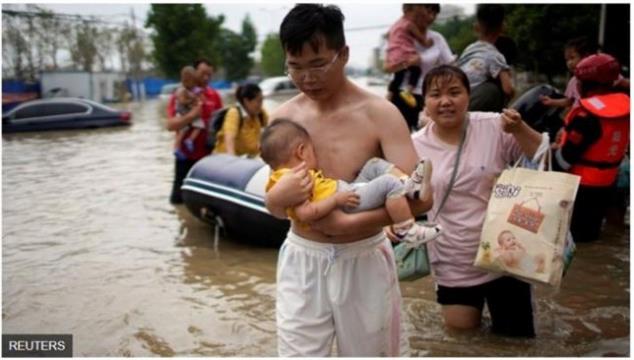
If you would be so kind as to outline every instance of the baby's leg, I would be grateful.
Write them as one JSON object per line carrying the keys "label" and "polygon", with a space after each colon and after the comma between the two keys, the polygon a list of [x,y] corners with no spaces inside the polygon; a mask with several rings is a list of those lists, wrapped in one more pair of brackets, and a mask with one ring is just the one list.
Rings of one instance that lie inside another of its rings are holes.
{"label": "baby's leg", "polygon": [[375,157],[368,160],[364,165],[356,179],[355,178],[354,183],[367,183],[385,174],[390,173],[396,168],[393,164],[382,158]]}
{"label": "baby's leg", "polygon": [[413,224],[414,217],[411,212],[409,205],[405,196],[401,195],[402,196],[394,196],[388,197],[385,202],[386,211],[387,211],[391,219],[394,224],[399,224],[405,222],[409,222],[410,219]]}
{"label": "baby's leg", "polygon": [[193,128],[188,137],[188,140],[189,138],[192,142],[198,136],[201,130],[198,128]]}
{"label": "baby's leg", "polygon": [[359,196],[360,205],[353,209],[343,209],[347,212],[353,213],[365,211],[381,207],[385,204],[387,199],[391,197],[401,197],[405,194],[403,185],[398,179],[391,175],[387,174],[384,174],[366,183],[356,183],[349,184],[342,181],[339,181],[338,191],[347,191],[354,190]]}
{"label": "baby's leg", "polygon": [[176,134],[174,144],[174,148],[175,150],[180,148],[180,145],[183,139],[184,134],[185,133],[181,131],[177,131]]}
{"label": "baby's leg", "polygon": [[186,159],[187,157],[186,155],[181,148],[181,144],[185,142],[183,139],[184,137],[185,131],[181,130],[180,130],[176,132],[174,147],[174,154],[177,159],[182,160]]}
{"label": "baby's leg", "polygon": [[418,247],[434,239],[440,235],[442,230],[441,225],[427,223],[423,224],[416,223],[406,198],[403,196],[389,197],[386,201],[386,209],[392,220],[393,224],[392,228],[397,237],[402,241],[406,243],[411,247]]}
{"label": "baby's leg", "polygon": [[349,184],[342,181],[339,182],[338,191],[348,191],[353,190],[359,195],[360,203],[358,207],[351,209],[344,209],[344,211],[351,213],[365,211],[380,207],[384,205],[394,225],[394,229],[398,237],[412,246],[418,246],[437,237],[441,232],[441,227],[437,225],[420,225],[415,223],[405,195],[405,189],[401,181],[392,175],[388,174],[384,174],[367,183],[357,183]]}

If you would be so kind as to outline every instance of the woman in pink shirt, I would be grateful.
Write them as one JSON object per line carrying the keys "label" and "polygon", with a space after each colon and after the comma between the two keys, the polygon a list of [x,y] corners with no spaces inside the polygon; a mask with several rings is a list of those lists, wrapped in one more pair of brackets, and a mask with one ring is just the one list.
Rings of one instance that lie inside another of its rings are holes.
{"label": "woman in pink shirt", "polygon": [[479,270],[473,266],[480,240],[480,236],[491,190],[497,175],[524,153],[532,157],[542,141],[541,135],[529,127],[515,110],[506,109],[501,113],[467,112],[470,90],[468,79],[462,70],[454,66],[443,65],[433,69],[426,75],[423,85],[426,112],[431,120],[427,126],[415,133],[412,137],[417,154],[431,159],[433,166],[432,182],[434,205],[428,215],[434,219],[450,182],[459,147],[463,143],[454,183],[444,206],[436,219],[446,231],[429,245],[432,267],[437,287],[437,300],[441,305],[446,326],[459,329],[479,328],[485,300],[492,318],[492,331],[501,335],[535,337],[530,285],[519,280]]}

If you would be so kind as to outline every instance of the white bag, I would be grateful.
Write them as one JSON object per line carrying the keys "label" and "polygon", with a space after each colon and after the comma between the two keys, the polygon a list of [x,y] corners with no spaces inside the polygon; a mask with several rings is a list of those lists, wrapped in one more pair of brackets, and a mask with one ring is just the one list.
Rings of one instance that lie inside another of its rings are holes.
{"label": "white bag", "polygon": [[[543,155],[538,170],[517,167],[518,161],[513,168],[503,171],[494,186],[488,206],[482,232],[480,244],[474,266],[494,272],[501,272],[530,281],[559,287],[564,269],[563,256],[575,198],[580,181],[580,176],[559,172],[553,172],[550,165],[550,150]],[[544,172],[544,164],[548,157],[549,170]]]}

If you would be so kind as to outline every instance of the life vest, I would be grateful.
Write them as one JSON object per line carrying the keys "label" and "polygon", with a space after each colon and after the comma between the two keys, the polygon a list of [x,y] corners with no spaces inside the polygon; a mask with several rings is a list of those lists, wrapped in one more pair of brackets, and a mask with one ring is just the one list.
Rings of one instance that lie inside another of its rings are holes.
{"label": "life vest", "polygon": [[[579,104],[570,111],[564,122],[566,127],[576,117],[585,117],[592,115],[598,118],[601,128],[601,137],[587,149],[578,162],[572,165],[568,172],[581,176],[581,184],[588,186],[611,186],[616,178],[619,166],[623,158],[629,143],[629,129],[630,97],[622,93],[613,93],[585,98],[580,100]],[[570,141],[570,135],[564,126],[564,131],[561,144],[565,145],[566,141]]]}

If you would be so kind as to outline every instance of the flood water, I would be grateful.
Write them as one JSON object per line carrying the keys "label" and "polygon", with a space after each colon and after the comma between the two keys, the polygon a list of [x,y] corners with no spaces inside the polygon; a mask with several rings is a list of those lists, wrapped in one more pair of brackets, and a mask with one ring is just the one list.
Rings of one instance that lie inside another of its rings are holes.
{"label": "flood water", "polygon": [[[2,148],[2,241],[2,330],[4,334],[73,334],[74,356],[276,356],[275,287],[276,249],[258,248],[224,238],[214,247],[212,227],[193,218],[183,206],[171,206],[168,201],[173,172],[172,135],[163,129],[159,102],[155,100],[121,106],[133,111],[133,127],[123,128],[3,135]],[[630,356],[630,263],[629,230],[607,229],[599,242],[578,245],[578,252],[558,294],[537,289],[536,310],[538,338],[534,340],[518,340],[495,337],[486,331],[490,323],[486,317],[481,331],[470,334],[454,334],[444,330],[431,279],[401,283],[413,356]]]}

